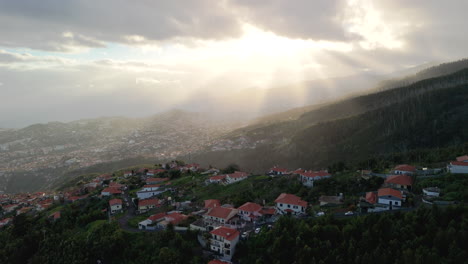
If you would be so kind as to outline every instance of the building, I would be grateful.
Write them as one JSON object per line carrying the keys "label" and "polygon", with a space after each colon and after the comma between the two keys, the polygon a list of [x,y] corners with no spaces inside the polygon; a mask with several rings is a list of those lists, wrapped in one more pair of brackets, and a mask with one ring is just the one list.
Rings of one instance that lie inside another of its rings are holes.
{"label": "building", "polygon": [[220,207],[221,205],[219,200],[215,199],[209,199],[204,201],[204,209],[211,209],[216,207]]}
{"label": "building", "polygon": [[109,202],[109,203],[111,214],[113,214],[122,212],[123,208],[122,207],[122,200],[120,199],[111,199]]}
{"label": "building", "polygon": [[393,169],[393,173],[396,174],[401,174],[412,175],[416,173],[416,167],[406,164],[400,164],[402,165],[398,165]]}
{"label": "building", "polygon": [[226,175],[219,175],[217,176],[213,176],[209,178],[209,182],[212,183],[221,183],[225,181],[226,177]]}
{"label": "building", "polygon": [[279,176],[288,174],[288,170],[286,168],[282,168],[275,166],[272,168],[271,168],[267,174],[267,175],[274,176]]}
{"label": "building", "polygon": [[[139,200],[140,199],[147,199],[158,195],[164,191],[160,190],[159,191],[159,186],[157,190],[145,190],[145,188],[144,188],[136,193]],[[146,188],[149,189],[151,189],[151,187]],[[146,186],[148,186],[147,184]]]}
{"label": "building", "polygon": [[401,191],[396,190],[391,188],[383,188],[379,189],[377,194],[378,196],[378,203],[381,204],[391,206],[389,207],[395,206],[399,207],[401,206],[403,201],[403,197]]}
{"label": "building", "polygon": [[104,196],[118,195],[122,194],[122,191],[120,189],[112,187],[108,187],[103,190],[102,189],[101,195]]}
{"label": "building", "polygon": [[224,207],[214,207],[207,212],[203,216],[205,226],[207,226],[209,230],[210,229],[223,225],[228,225],[230,220],[235,217],[238,211],[238,210],[234,208]]}
{"label": "building", "polygon": [[188,218],[188,216],[186,215],[181,214],[178,212],[169,212],[165,213],[159,213],[151,216],[145,220],[139,222],[139,229],[142,230],[152,230],[163,229],[167,228],[168,225],[171,224],[175,226],[177,225],[184,220]]}
{"label": "building", "polygon": [[227,174],[225,179],[227,184],[231,184],[237,182],[247,179],[248,175],[247,173],[243,172],[235,171],[237,172],[235,172],[231,174]]}
{"label": "building", "polygon": [[440,195],[440,189],[437,187],[428,187],[423,189],[423,194],[426,196],[435,197],[439,197]]}
{"label": "building", "polygon": [[[458,159],[455,161],[450,162],[448,166],[447,167],[450,172],[454,174],[468,174],[468,160],[463,160],[464,155],[463,157],[456,158]],[[460,160],[459,162],[458,160],[459,158]]]}
{"label": "building", "polygon": [[372,204],[376,204],[378,200],[377,192],[366,192],[365,200],[369,203]]}
{"label": "building", "polygon": [[250,202],[247,202],[238,208],[238,214],[243,220],[248,221],[253,221],[262,216],[262,206],[258,204]]}
{"label": "building", "polygon": [[234,254],[236,246],[239,240],[239,231],[230,228],[224,227],[220,227],[215,229],[210,232],[211,236],[210,243],[210,249],[215,252],[221,255],[221,258],[228,260],[230,260]]}
{"label": "building", "polygon": [[320,171],[301,171],[299,170],[298,172],[299,178],[303,185],[310,187],[313,187],[315,181],[323,179],[329,178],[332,176],[328,172],[324,170]]}
{"label": "building", "polygon": [[285,193],[281,193],[275,201],[276,205],[276,209],[277,213],[282,214],[291,214],[298,215],[305,214],[307,206],[307,202],[302,200],[298,197],[294,195]]}
{"label": "building", "polygon": [[405,174],[401,174],[399,175],[392,175],[387,177],[384,183],[388,186],[394,188],[398,189],[402,189],[411,190],[413,183],[413,179],[412,177]]}
{"label": "building", "polygon": [[161,202],[159,199],[155,199],[155,198],[153,199],[149,199],[139,200],[138,205],[138,210],[141,211],[146,211],[160,206]]}

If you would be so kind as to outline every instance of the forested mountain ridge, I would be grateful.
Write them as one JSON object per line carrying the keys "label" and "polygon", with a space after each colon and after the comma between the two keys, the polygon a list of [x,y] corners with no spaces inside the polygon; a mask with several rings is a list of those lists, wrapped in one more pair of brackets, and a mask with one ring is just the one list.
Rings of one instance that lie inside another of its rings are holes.
{"label": "forested mountain ridge", "polygon": [[[229,149],[221,151],[210,151],[199,154],[198,161],[202,162],[207,158],[223,164],[235,157],[239,164],[253,170],[263,170],[274,164],[281,164],[292,167],[321,167],[338,160],[345,161],[356,160],[377,154],[393,152],[400,152],[418,148],[444,147],[468,141],[468,68],[449,75],[423,80],[411,85],[353,98],[322,107],[304,114],[299,119],[268,124],[264,126],[246,127],[231,133],[223,142],[243,142],[243,149]],[[219,144],[210,150],[219,149]]]}

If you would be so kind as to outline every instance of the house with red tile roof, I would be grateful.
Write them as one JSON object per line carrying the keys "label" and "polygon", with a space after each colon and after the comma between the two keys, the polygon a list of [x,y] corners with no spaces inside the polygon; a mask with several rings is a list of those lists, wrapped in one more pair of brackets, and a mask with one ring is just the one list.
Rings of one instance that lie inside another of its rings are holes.
{"label": "house with red tile roof", "polygon": [[216,199],[209,199],[204,201],[204,209],[211,209],[215,207],[220,207],[221,205],[220,201]]}
{"label": "house with red tile roof", "polygon": [[238,210],[234,208],[222,207],[215,207],[213,208],[208,210],[208,212],[203,215],[204,222],[205,226],[210,227],[215,227],[229,224],[229,221],[235,217],[238,211]]}
{"label": "house with red tile roof", "polygon": [[400,164],[402,165],[398,165],[393,169],[393,173],[396,174],[404,174],[411,175],[416,173],[416,167],[406,164]]}
{"label": "house with red tile roof", "polygon": [[238,215],[244,220],[249,222],[254,220],[262,216],[262,206],[258,204],[250,202],[247,202],[238,208]]}
{"label": "house with red tile roof", "polygon": [[267,175],[274,176],[278,176],[282,175],[289,174],[287,169],[285,168],[283,168],[275,166],[272,168],[270,168],[269,173],[268,171]]}
{"label": "house with red tile roof", "polygon": [[146,211],[160,206],[161,205],[161,201],[159,199],[153,198],[151,199],[149,199],[139,200],[138,205],[138,210],[141,211]]}
{"label": "house with red tile roof", "polygon": [[384,183],[386,185],[390,187],[398,189],[402,189],[411,190],[413,183],[413,179],[411,176],[404,174],[400,174],[402,175],[392,175],[387,177]]}
{"label": "house with red tile roof", "polygon": [[212,183],[223,183],[221,182],[225,181],[226,177],[226,175],[215,175],[217,176],[213,176],[209,178],[209,182]]}
{"label": "house with red tile roof", "polygon": [[106,188],[101,191],[101,195],[104,196],[118,195],[122,194],[122,191],[120,189],[112,187],[108,187]]}
{"label": "house with red tile roof", "polygon": [[451,161],[447,167],[447,168],[451,173],[456,174],[468,174],[468,157],[466,154],[465,156],[457,157],[457,161]]}
{"label": "house with red tile roof", "polygon": [[378,203],[380,204],[387,205],[392,207],[395,206],[400,207],[402,204],[403,200],[403,196],[401,192],[401,191],[391,188],[380,188],[377,193],[378,199]]}
{"label": "house with red tile roof", "polygon": [[111,182],[110,184],[109,182],[109,187],[111,188],[115,188],[121,190],[123,190],[121,189],[125,186],[116,182]]}
{"label": "house with red tile roof", "polygon": [[58,211],[56,212],[55,212],[49,215],[49,219],[55,221],[56,221],[61,218],[61,213],[62,212]]}
{"label": "house with red tile roof", "polygon": [[160,213],[153,215],[152,215],[145,220],[139,222],[139,229],[142,230],[151,230],[162,229],[166,228],[169,223],[170,223],[175,226],[179,224],[182,221],[188,218],[189,217],[178,212],[162,212],[164,213]]}
{"label": "house with red tile roof", "polygon": [[241,181],[247,179],[248,175],[248,173],[237,171],[236,172],[229,174],[226,175],[226,184],[230,184]]}
{"label": "house with red tile roof", "polygon": [[282,214],[289,214],[298,215],[305,214],[307,206],[308,206],[307,202],[302,200],[302,199],[292,194],[283,193],[278,196],[279,197],[275,200],[277,213]]}
{"label": "house with red tile roof", "polygon": [[133,175],[132,171],[127,171],[123,173],[123,175],[125,178],[129,177]]}
{"label": "house with red tile roof", "polygon": [[225,227],[220,227],[215,229],[210,232],[211,236],[210,243],[210,249],[218,254],[220,254],[223,259],[230,260],[234,254],[236,245],[239,241],[240,232],[236,230],[231,228]]}
{"label": "house with red tile roof", "polygon": [[315,181],[323,179],[330,178],[331,176],[332,175],[325,170],[321,170],[323,171],[306,171],[300,172],[298,173],[299,177],[300,180],[302,184],[309,187],[313,187]]}
{"label": "house with red tile roof", "polygon": [[122,204],[122,200],[120,199],[111,199],[109,202],[109,203],[111,214],[119,213],[122,212],[123,209]]}

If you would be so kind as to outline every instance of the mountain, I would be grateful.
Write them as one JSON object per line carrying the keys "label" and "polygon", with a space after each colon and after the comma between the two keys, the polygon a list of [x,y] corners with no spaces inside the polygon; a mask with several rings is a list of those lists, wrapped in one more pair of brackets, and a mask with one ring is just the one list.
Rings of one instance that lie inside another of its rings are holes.
{"label": "mountain", "polygon": [[373,155],[395,152],[403,152],[414,149],[444,147],[468,142],[468,68],[451,74],[419,81],[407,86],[386,90],[314,107],[296,119],[265,122],[237,129],[194,157],[198,162],[222,166],[234,161],[244,168],[253,171],[263,171],[272,165],[279,164],[293,168],[298,167],[319,169],[338,161],[357,161]]}
{"label": "mountain", "polygon": [[68,171],[83,168],[102,163],[131,159],[137,157],[146,160],[168,159],[199,150],[227,131],[232,130],[237,125],[212,118],[209,114],[201,113],[194,113],[178,110],[174,110],[146,118],[135,118],[113,117],[83,120],[66,123],[55,122],[44,124],[35,124],[22,129],[0,131],[0,191],[10,192],[35,190],[52,182]]}

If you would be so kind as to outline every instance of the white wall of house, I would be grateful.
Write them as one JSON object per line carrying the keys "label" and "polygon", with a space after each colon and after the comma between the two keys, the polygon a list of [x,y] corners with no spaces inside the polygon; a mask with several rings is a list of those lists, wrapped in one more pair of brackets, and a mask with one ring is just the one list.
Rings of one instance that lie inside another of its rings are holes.
{"label": "white wall of house", "polygon": [[423,191],[424,195],[429,196],[435,197],[439,197],[439,194],[441,193],[433,191],[426,190],[428,189],[423,189]]}
{"label": "white wall of house", "polygon": [[448,166],[450,172],[456,174],[468,174],[468,166],[451,165]]}
{"label": "white wall of house", "polygon": [[293,214],[298,214],[305,213],[305,209],[303,206],[280,203],[277,203],[276,206],[277,212],[281,214],[287,214],[286,210],[288,210],[288,209],[293,211]]}
{"label": "white wall of house", "polygon": [[216,252],[222,255],[224,259],[231,260],[232,256],[234,255],[235,249],[236,246],[239,240],[239,237],[237,237],[231,241],[227,240],[220,236],[214,235],[212,233],[212,237],[210,242],[211,246],[210,246],[212,251]]}
{"label": "white wall of house", "polygon": [[138,192],[137,193],[137,197],[140,199],[145,199],[153,197],[160,194],[162,192],[160,191],[140,191]]}
{"label": "white wall of house", "polygon": [[402,200],[396,197],[391,196],[391,197],[386,196],[382,196],[378,198],[378,203],[381,204],[396,206],[401,206],[402,204]]}
{"label": "white wall of house", "polygon": [[122,210],[122,205],[118,204],[114,205],[112,205],[111,208],[111,213],[114,214],[116,212],[118,212]]}

